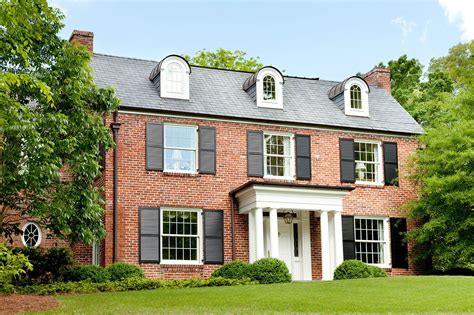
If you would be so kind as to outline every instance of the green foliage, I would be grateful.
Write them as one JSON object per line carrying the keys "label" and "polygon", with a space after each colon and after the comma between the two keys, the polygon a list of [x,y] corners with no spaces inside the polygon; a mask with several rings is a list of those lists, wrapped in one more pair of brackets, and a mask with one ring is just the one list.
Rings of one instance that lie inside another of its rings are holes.
{"label": "green foliage", "polygon": [[248,279],[225,279],[220,277],[207,279],[171,280],[148,279],[139,277],[134,277],[116,281],[107,281],[99,283],[95,283],[90,281],[70,282],[59,282],[51,284],[35,285],[5,289],[4,292],[13,292],[21,294],[29,294],[46,295],[66,293],[82,293],[105,292],[141,290],[148,290],[162,288],[171,288],[169,289],[182,288],[213,287],[220,286],[232,286],[256,284]]}
{"label": "green foliage", "polygon": [[110,281],[115,281],[124,279],[129,278],[144,278],[144,274],[141,268],[138,266],[131,264],[121,262],[117,262],[107,267],[106,269],[110,276]]}
{"label": "green foliage", "polygon": [[392,94],[395,99],[402,105],[406,104],[412,92],[418,88],[420,80],[422,76],[422,66],[418,60],[413,58],[409,59],[407,55],[403,55],[396,60],[392,60],[387,63],[390,69],[391,78]]}
{"label": "green foliage", "polygon": [[21,253],[15,253],[11,250],[6,247],[3,243],[0,243],[0,288],[4,288],[8,289],[12,287],[12,282],[14,279],[18,279],[28,271],[32,269],[32,266],[27,257]]}
{"label": "green foliage", "polygon": [[74,264],[74,261],[72,253],[69,249],[62,247],[52,247],[48,249],[23,247],[25,248],[16,248],[12,250],[16,253],[21,253],[25,255],[31,263],[33,268],[26,273],[24,277],[15,281],[15,285],[22,285],[38,283],[49,283],[60,280],[67,269]]}
{"label": "green foliage", "polygon": [[224,265],[212,273],[212,277],[222,277],[228,279],[242,279],[250,277],[250,270],[251,266],[247,263],[237,260],[235,260]]}
{"label": "green foliage", "polygon": [[[0,2],[0,81],[0,201],[0,235],[10,239],[12,235],[21,233],[18,227],[17,214],[36,217],[53,235],[65,238],[73,242],[82,241],[88,244],[106,235],[102,224],[103,211],[99,188],[92,183],[100,173],[99,160],[99,146],[109,149],[113,144],[108,128],[103,125],[102,115],[113,112],[120,102],[111,89],[100,89],[94,83],[89,65],[90,55],[83,47],[74,46],[57,36],[63,25],[63,16],[58,10],[48,7],[47,0],[34,0],[30,1],[12,0]],[[62,176],[64,170],[68,176]]]}
{"label": "green foliage", "polygon": [[242,51],[238,50],[231,51],[220,48],[213,52],[207,51],[204,49],[196,52],[192,58],[188,55],[183,55],[184,58],[188,60],[191,64],[195,65],[208,67],[215,68],[236,70],[249,71],[253,72],[263,67],[263,64],[259,62],[259,57],[254,58],[252,57],[248,58],[246,53]]}
{"label": "green foliage", "polygon": [[64,275],[64,281],[77,282],[87,280],[94,283],[99,283],[104,282],[110,279],[110,276],[107,270],[99,266],[93,265],[77,265],[79,266],[74,266],[67,270]]}
{"label": "green foliage", "polygon": [[387,275],[383,269],[375,266],[370,266],[358,260],[345,260],[342,264],[338,266],[334,272],[334,280],[353,279],[365,278],[380,277],[387,277]]}
{"label": "green foliage", "polygon": [[250,278],[253,280],[263,284],[291,282],[291,276],[286,265],[283,261],[273,258],[263,258],[252,263],[250,269]]}

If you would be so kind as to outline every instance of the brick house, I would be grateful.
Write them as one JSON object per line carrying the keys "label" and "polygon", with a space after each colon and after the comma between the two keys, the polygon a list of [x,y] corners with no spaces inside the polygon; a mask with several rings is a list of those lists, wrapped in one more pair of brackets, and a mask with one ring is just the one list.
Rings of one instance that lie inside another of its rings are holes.
{"label": "brick house", "polygon": [[[356,259],[385,268],[391,274],[416,274],[422,270],[408,258],[412,245],[403,243],[401,234],[414,225],[400,206],[415,196],[416,189],[406,178],[408,158],[417,148],[416,136],[424,131],[390,94],[390,73],[388,69],[375,68],[362,77],[353,76],[338,82],[309,78],[285,76],[275,67],[267,66],[253,73],[192,66],[179,55],[169,55],[158,62],[93,53],[91,63],[96,82],[100,86],[113,86],[122,103],[115,115],[104,118],[118,146],[104,155],[102,175],[97,182],[104,187],[106,238],[94,247],[74,246],[76,258],[83,262],[107,265],[117,260],[140,265],[148,276],[163,278],[206,277],[223,263],[238,259],[251,262],[264,257],[276,257],[286,262],[294,280],[331,279],[334,270],[344,259]],[[74,31],[70,39],[84,44],[92,51],[93,33]]]}

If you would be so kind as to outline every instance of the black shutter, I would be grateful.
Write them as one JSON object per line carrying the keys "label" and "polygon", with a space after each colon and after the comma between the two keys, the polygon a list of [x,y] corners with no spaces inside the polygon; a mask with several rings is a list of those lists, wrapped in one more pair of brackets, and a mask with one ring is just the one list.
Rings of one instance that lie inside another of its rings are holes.
{"label": "black shutter", "polygon": [[352,216],[342,216],[342,224],[343,244],[343,248],[344,260],[355,259],[355,246],[354,223],[354,217]]}
{"label": "black shutter", "polygon": [[383,142],[383,148],[384,170],[385,185],[398,185],[398,166],[397,147],[397,143],[389,142]]}
{"label": "black shutter", "polygon": [[263,158],[263,131],[248,131],[247,138],[247,149],[248,171],[248,176],[263,177],[263,167],[264,163]]}
{"label": "black shutter", "polygon": [[216,174],[216,129],[212,127],[207,127],[199,126],[199,173],[208,174]]}
{"label": "black shutter", "polygon": [[390,218],[391,249],[392,265],[393,268],[408,268],[408,253],[407,244],[404,238],[405,234],[407,231],[407,223],[405,218]]}
{"label": "black shutter", "polygon": [[139,211],[139,234],[140,262],[160,262],[160,212],[159,208],[140,208]]}
{"label": "black shutter", "polygon": [[205,263],[220,264],[224,263],[224,236],[223,215],[223,211],[219,210],[203,210],[204,238],[204,259]]}
{"label": "black shutter", "polygon": [[341,182],[347,182],[351,183],[355,182],[355,174],[354,151],[354,139],[340,139],[339,145],[340,149],[340,176]]}
{"label": "black shutter", "polygon": [[296,178],[300,179],[311,180],[311,139],[309,135],[295,135],[295,140],[296,162]]}
{"label": "black shutter", "polygon": [[157,123],[148,122],[146,125],[146,170],[163,170],[163,124]]}

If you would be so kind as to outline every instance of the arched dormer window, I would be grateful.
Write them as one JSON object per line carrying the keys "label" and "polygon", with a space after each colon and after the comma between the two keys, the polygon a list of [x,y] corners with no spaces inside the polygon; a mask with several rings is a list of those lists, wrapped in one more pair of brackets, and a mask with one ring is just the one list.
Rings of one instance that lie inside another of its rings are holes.
{"label": "arched dormer window", "polygon": [[268,75],[264,77],[263,82],[263,99],[267,101],[270,100],[276,100],[275,81],[275,80],[272,75]]}
{"label": "arched dormer window", "polygon": [[357,85],[355,84],[350,87],[350,103],[351,109],[362,109],[362,105],[361,88]]}
{"label": "arched dormer window", "polygon": [[150,79],[157,88],[159,89],[160,97],[164,98],[168,98],[189,100],[190,92],[189,83],[191,70],[189,64],[183,57],[176,55],[171,55],[164,58],[152,71],[150,75]]}

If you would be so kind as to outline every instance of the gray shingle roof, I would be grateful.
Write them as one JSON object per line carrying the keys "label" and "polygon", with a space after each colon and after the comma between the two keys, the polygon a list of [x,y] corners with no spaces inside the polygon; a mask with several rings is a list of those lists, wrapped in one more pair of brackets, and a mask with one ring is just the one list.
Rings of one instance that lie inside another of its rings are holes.
{"label": "gray shingle roof", "polygon": [[340,82],[290,77],[285,77],[285,84],[283,88],[283,97],[284,109],[258,108],[247,93],[242,88],[243,83],[252,73],[196,67],[192,67],[192,73],[190,79],[190,101],[160,98],[157,90],[149,79],[150,73],[159,62],[98,54],[94,54],[91,63],[96,82],[100,87],[113,86],[122,101],[122,107],[150,110],[177,112],[191,114],[208,115],[292,123],[298,123],[347,128],[399,133],[419,134],[424,131],[413,118],[382,88],[375,86],[370,86],[369,103],[370,118],[362,117],[346,116],[328,97],[328,91]]}

